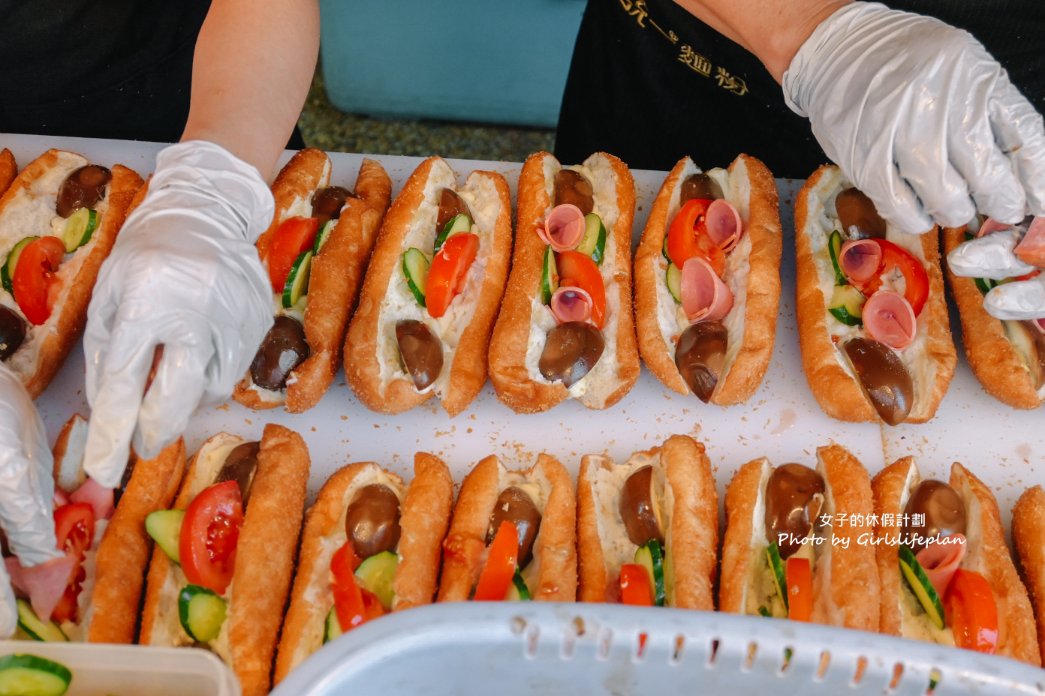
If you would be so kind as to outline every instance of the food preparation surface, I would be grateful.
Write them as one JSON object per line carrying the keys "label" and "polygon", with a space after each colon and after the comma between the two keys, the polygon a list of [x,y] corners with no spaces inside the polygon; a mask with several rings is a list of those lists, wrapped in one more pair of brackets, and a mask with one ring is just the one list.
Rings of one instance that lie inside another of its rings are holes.
{"label": "food preparation surface", "polygon": [[[519,415],[500,403],[489,384],[467,410],[451,420],[434,399],[409,413],[389,417],[366,410],[355,398],[340,373],[319,405],[306,414],[290,415],[281,409],[255,412],[232,402],[198,411],[185,434],[190,452],[212,433],[223,430],[258,439],[266,422],[277,422],[297,430],[307,441],[312,457],[311,495],[336,468],[353,461],[373,460],[409,477],[414,451],[427,450],[447,460],[457,484],[480,457],[497,453],[510,466],[528,466],[540,450],[557,456],[574,475],[584,453],[606,453],[618,459],[660,444],[669,434],[688,434],[706,443],[722,494],[732,473],[747,460],[765,455],[775,463],[794,461],[812,464],[816,446],[833,441],[847,446],[872,473],[905,453],[917,455],[924,475],[946,478],[950,462],[960,460],[995,489],[1007,527],[1011,505],[1026,486],[1045,482],[1045,473],[1039,467],[1045,457],[1045,422],[1041,411],[1015,411],[985,395],[961,356],[952,385],[934,422],[895,428],[866,423],[853,424],[834,421],[823,414],[810,393],[801,366],[794,310],[794,257],[792,204],[802,181],[778,180],[784,237],[781,302],[774,355],[762,386],[747,404],[726,408],[702,404],[694,396],[681,396],[665,388],[645,369],[633,390],[619,404],[605,411],[590,411],[572,400],[542,414]],[[145,175],[152,170],[158,144],[135,142],[0,135],[0,146],[12,149],[21,167],[50,146],[74,150],[101,164],[123,163]],[[83,384],[83,349],[75,350],[38,405],[52,438],[72,412],[87,413]],[[637,205],[634,234],[636,242],[665,173],[635,171]],[[449,160],[460,178],[474,169],[491,169],[505,174],[514,192],[521,165],[514,163]],[[352,185],[362,155],[332,153],[332,184]],[[389,170],[396,194],[420,158],[374,155]]]}

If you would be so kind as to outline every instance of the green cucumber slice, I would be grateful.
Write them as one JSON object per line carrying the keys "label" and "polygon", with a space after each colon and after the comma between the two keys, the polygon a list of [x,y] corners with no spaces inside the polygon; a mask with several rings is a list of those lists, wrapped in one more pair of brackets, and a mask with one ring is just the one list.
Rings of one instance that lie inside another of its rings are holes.
{"label": "green cucumber slice", "polygon": [[637,549],[634,558],[635,563],[642,565],[646,568],[653,583],[654,597],[654,605],[659,606],[666,606],[666,596],[664,574],[664,557],[660,542],[653,539]]}
{"label": "green cucumber slice", "polygon": [[291,308],[295,306],[303,295],[307,294],[312,260],[314,252],[310,250],[303,253],[295,262],[287,278],[282,295],[282,304],[284,308]]}
{"label": "green cucumber slice", "polygon": [[590,256],[596,264],[601,264],[603,259],[607,233],[602,220],[599,216],[593,213],[587,213],[585,217],[585,233],[576,250]]}
{"label": "green cucumber slice", "polygon": [[920,565],[911,549],[906,546],[899,546],[899,562],[901,571],[909,587],[927,614],[929,619],[937,629],[943,629],[945,625],[943,605],[938,594]]}
{"label": "green cucumber slice", "polygon": [[459,213],[449,220],[444,226],[442,231],[438,234],[434,244],[434,250],[436,253],[450,236],[463,232],[467,232],[471,230],[472,220],[467,214]]}
{"label": "green cucumber slice", "polygon": [[977,288],[984,296],[992,289],[998,285],[998,282],[992,279],[979,278],[975,278],[974,281]]}
{"label": "green cucumber slice", "polygon": [[776,543],[772,543],[767,548],[766,552],[768,564],[771,572],[773,576],[778,594],[782,601],[785,609],[788,609],[788,597],[784,563],[779,553],[779,549]]}
{"label": "green cucumber slice", "polygon": [[766,618],[772,618],[772,614],[768,608],[764,606],[759,606],[758,611],[759,615]]}
{"label": "green cucumber slice", "polygon": [[663,243],[662,244],[662,255],[670,264],[672,261],[668,252],[668,236],[669,235],[665,234]]}
{"label": "green cucumber slice", "polygon": [[836,285],[846,285],[848,282],[846,277],[840,267],[840,252],[843,241],[841,234],[838,230],[834,230],[830,235],[828,242],[828,248],[834,271]]}
{"label": "green cucumber slice", "polygon": [[866,301],[865,297],[858,289],[851,285],[837,285],[834,289],[828,309],[829,313],[840,322],[849,326],[857,326],[862,325],[862,308]]}
{"label": "green cucumber slice", "polygon": [[676,304],[681,304],[681,270],[672,263],[669,263],[666,272],[666,281],[667,287],[673,298]]}
{"label": "green cucumber slice", "polygon": [[145,529],[148,534],[172,561],[180,563],[179,549],[181,528],[185,514],[184,510],[157,510],[146,516],[145,523]]}
{"label": "green cucumber slice", "polygon": [[178,600],[179,620],[186,633],[194,640],[205,643],[216,639],[219,635],[227,613],[227,601],[209,589],[196,585],[190,585],[183,588],[179,594]]}
{"label": "green cucumber slice", "polygon": [[0,658],[0,696],[60,696],[66,693],[72,679],[72,672],[62,664],[33,655],[23,654],[11,654]]}
{"label": "green cucumber slice", "polygon": [[26,246],[40,238],[37,236],[30,236],[23,239],[16,243],[9,253],[2,267],[0,267],[0,281],[5,290],[13,295],[13,283],[12,281],[19,257]]}
{"label": "green cucumber slice", "polygon": [[384,551],[369,557],[362,562],[354,573],[363,587],[375,595],[386,610],[390,610],[395,596],[393,584],[398,563],[398,555],[391,551]]}
{"label": "green cucumber slice", "polygon": [[558,280],[557,267],[554,252],[550,244],[545,250],[542,267],[541,290],[542,302],[546,305],[550,303],[551,297],[558,288]]}
{"label": "green cucumber slice", "polygon": [[335,608],[331,608],[325,620],[324,629],[323,644],[335,639],[343,634]]}
{"label": "green cucumber slice", "polygon": [[412,247],[404,252],[402,259],[402,269],[409,288],[420,306],[426,307],[425,290],[430,261],[426,255],[419,249]]}
{"label": "green cucumber slice", "polygon": [[517,568],[514,575],[506,597],[506,601],[531,601],[532,597],[530,593],[523,577],[519,569]]}
{"label": "green cucumber slice", "polygon": [[330,236],[337,223],[337,220],[332,219],[323,224],[315,239],[313,249],[313,254],[317,255]]}
{"label": "green cucumber slice", "polygon": [[98,214],[94,210],[87,208],[79,208],[67,219],[63,228],[62,235],[66,253],[71,253],[89,242],[98,222]]}
{"label": "green cucumber slice", "polygon": [[65,642],[69,640],[56,623],[52,621],[44,622],[36,615],[28,601],[21,599],[16,599],[17,625],[33,640],[51,642]]}

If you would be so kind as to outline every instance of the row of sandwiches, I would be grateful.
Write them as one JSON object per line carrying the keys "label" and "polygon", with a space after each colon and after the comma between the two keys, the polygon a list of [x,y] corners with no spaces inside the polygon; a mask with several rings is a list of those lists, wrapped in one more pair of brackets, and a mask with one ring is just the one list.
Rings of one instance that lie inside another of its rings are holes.
{"label": "row of sandwiches", "polygon": [[[276,215],[256,246],[271,283],[274,323],[233,396],[246,406],[304,412],[319,402],[341,365],[360,402],[380,413],[401,413],[435,397],[451,416],[467,408],[489,378],[499,398],[517,412],[544,411],[569,398],[595,409],[611,407],[629,391],[639,375],[639,357],[669,389],[720,405],[738,404],[751,397],[766,373],[775,338],[780,290],[781,229],[774,178],[759,160],[742,154],[727,168],[702,172],[687,156],[663,181],[632,259],[635,186],[627,166],[614,156],[598,152],[579,165],[564,166],[546,152],[531,155],[519,174],[514,233],[508,181],[498,173],[475,171],[462,184],[448,163],[435,156],[422,161],[392,202],[392,181],[378,162],[364,159],[352,190],[331,183],[332,164],[324,152],[306,148],[292,158],[273,182]],[[816,398],[829,415],[846,421],[923,422],[933,417],[954,373],[956,355],[947,318],[937,229],[918,236],[903,235],[884,222],[869,199],[832,166],[813,173],[796,200],[797,318],[805,374]],[[0,154],[0,272],[0,355],[36,396],[44,389],[78,336],[95,276],[125,217],[146,190],[138,176],[124,167],[102,168],[73,153],[51,150],[14,176],[14,158]],[[998,321],[983,311],[983,296],[997,281],[951,277],[971,366],[989,393],[1014,407],[1035,408],[1045,399],[1045,321]],[[970,232],[953,228],[942,233],[947,251],[961,245]]]}
{"label": "row of sandwiches", "polygon": [[990,490],[961,464],[953,464],[948,482],[921,478],[913,458],[900,459],[871,479],[859,460],[838,444],[823,446],[804,464],[758,459],[739,467],[725,491],[724,534],[720,540],[719,496],[705,447],[690,437],[677,436],[619,462],[601,454],[582,457],[577,483],[557,459],[542,453],[527,469],[510,470],[494,455],[479,461],[463,479],[455,502],[453,478],[443,460],[419,452],[410,482],[372,462],[350,464],[332,474],[304,515],[310,458],[301,436],[283,426],[267,425],[259,443],[223,433],[208,439],[186,464],[184,445],[178,441],[154,460],[133,462],[113,512],[82,492],[83,420],[73,419],[56,443],[57,525],[59,545],[79,560],[56,607],[40,607],[13,559],[7,560],[19,598],[19,626],[24,638],[206,647],[234,669],[246,695],[262,694],[330,640],[386,613],[439,601],[582,601],[723,611],[880,632],[990,653],[1040,665],[1045,638],[1045,489],[1028,490],[1013,510],[1013,536],[1033,605],[1008,550],[997,504]]}

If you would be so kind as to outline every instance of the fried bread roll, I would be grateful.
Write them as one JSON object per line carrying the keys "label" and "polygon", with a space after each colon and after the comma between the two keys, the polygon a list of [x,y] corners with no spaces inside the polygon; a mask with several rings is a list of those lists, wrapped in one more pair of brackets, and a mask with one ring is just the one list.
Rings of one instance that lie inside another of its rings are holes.
{"label": "fried bread roll", "polygon": [[[33,398],[42,393],[62,364],[81,333],[86,320],[86,312],[100,265],[109,253],[126,215],[127,207],[142,181],[138,174],[118,164],[110,170],[90,163],[79,154],[51,149],[23,168],[0,199],[0,276],[3,286],[0,290],[0,359],[19,376]],[[15,272],[20,263],[24,266],[21,273]]]}
{"label": "fried bread roll", "polygon": [[797,256],[796,309],[804,371],[814,396],[826,414],[841,420],[922,423],[932,418],[950,383],[956,363],[945,304],[936,229],[921,235],[906,235],[891,229],[879,215],[870,200],[847,181],[837,167],[824,165],[809,178],[797,197],[795,212]]}
{"label": "fried bread roll", "polygon": [[[437,601],[462,601],[470,599],[498,600],[530,597],[539,601],[575,601],[577,584],[576,528],[576,501],[570,476],[556,458],[540,453],[535,464],[527,470],[508,471],[495,455],[482,459],[464,479],[454,511],[448,535],[443,544],[443,568]],[[514,579],[506,585],[493,577],[497,567],[509,561],[516,567]]]}
{"label": "fried bread roll", "polygon": [[[221,433],[207,440],[192,459],[173,507],[186,513],[170,545],[179,549],[179,562],[174,562],[158,543],[151,560],[139,643],[162,646],[203,645],[217,654],[238,676],[244,695],[268,694],[274,652],[290,585],[304,505],[310,464],[307,446],[298,434],[280,425],[268,424],[259,443],[245,442],[237,436]],[[231,541],[221,532],[237,523],[235,500],[245,500],[238,536]],[[190,611],[187,625],[179,618],[181,603],[190,606],[202,599],[201,611]],[[190,583],[185,563],[196,565],[201,579]],[[225,550],[208,561],[206,547]],[[183,549],[200,551],[186,559]],[[201,634],[191,637],[186,626]]]}
{"label": "fried bread roll", "polygon": [[[983,306],[984,296],[992,282],[957,276],[948,268],[947,276],[959,311],[962,329],[962,340],[970,367],[985,390],[993,397],[1014,408],[1031,409],[1039,407],[1045,399],[1045,335],[1028,321],[1000,320],[987,313]],[[949,254],[965,241],[967,232],[965,228],[948,228],[943,231],[944,255]]]}
{"label": "fried bread roll", "polygon": [[[772,353],[780,291],[780,263],[782,240],[775,180],[761,161],[742,153],[726,170],[716,168],[704,173],[687,156],[679,161],[665,180],[653,204],[635,259],[635,314],[639,349],[644,362],[661,382],[680,394],[694,393],[705,402],[727,405],[743,402],[753,394],[765,374]],[[695,243],[706,239],[714,248]]]}
{"label": "fried bread roll", "polygon": [[7,148],[0,150],[0,196],[4,193],[15,177],[17,173],[17,167],[15,159],[13,155]]}
{"label": "fried bread roll", "polygon": [[874,528],[869,519],[873,507],[867,471],[855,457],[840,445],[818,447],[816,471],[794,462],[774,467],[765,457],[744,464],[733,477],[726,491],[726,530],[723,545],[719,594],[720,610],[734,613],[780,617],[871,631],[877,630],[879,618],[879,584],[873,548],[864,541]]}
{"label": "fried bread roll", "polygon": [[1029,592],[1037,619],[1038,643],[1042,659],[1045,665],[1045,543],[1041,537],[1045,528],[1045,490],[1040,486],[1034,486],[1021,495],[1013,509],[1012,518],[1012,533],[1013,541],[1018,557],[1023,579]]}
{"label": "fried bread roll", "polygon": [[301,413],[317,404],[332,382],[341,360],[345,332],[380,224],[391,198],[391,181],[380,163],[364,158],[357,176],[354,193],[340,186],[330,186],[331,162],[325,153],[312,147],[297,152],[280,172],[272,186],[276,209],[272,225],[258,238],[257,247],[271,281],[276,322],[263,341],[247,374],[232,394],[237,401],[254,409],[273,408],[285,403],[288,412]]}
{"label": "fried bread roll", "polygon": [[[997,504],[991,490],[959,463],[952,464],[949,483],[921,479],[913,457],[905,457],[882,470],[874,479],[875,512],[880,522],[876,534],[876,553],[882,592],[880,630],[884,633],[973,649],[979,627],[971,623],[984,614],[984,598],[977,588],[991,597],[996,613],[996,653],[1037,665],[1041,665],[1031,606],[1007,548]],[[969,618],[969,625],[960,622],[959,615]],[[900,521],[890,526],[882,520]]]}
{"label": "fried bread roll", "polygon": [[517,232],[512,271],[490,343],[490,377],[499,398],[517,412],[542,412],[568,398],[576,398],[589,408],[600,409],[614,405],[632,388],[640,372],[631,304],[631,230],[635,204],[634,181],[625,163],[606,153],[595,153],[582,164],[564,167],[549,153],[539,152],[528,157],[519,178]]}
{"label": "fried bread roll", "polygon": [[476,170],[458,187],[453,169],[441,158],[429,157],[411,175],[386,216],[365,279],[357,312],[352,319],[345,344],[345,371],[348,383],[367,408],[387,414],[406,411],[436,395],[451,417],[465,409],[481,389],[487,377],[486,356],[491,327],[503,292],[511,245],[511,210],[509,189],[503,175]]}
{"label": "fried bread roll", "polygon": [[578,487],[578,541],[580,560],[580,601],[599,602],[630,601],[624,590],[628,565],[644,562],[643,553],[652,561],[652,575],[647,571],[646,580],[653,591],[654,604],[710,611],[714,609],[713,588],[717,568],[718,506],[715,483],[703,444],[685,436],[672,436],[660,447],[636,453],[620,464],[603,455],[587,455],[582,458]]}
{"label": "fried bread roll", "polygon": [[343,630],[335,606],[333,557],[348,541],[361,562],[355,576],[366,591],[374,594],[386,612],[432,603],[437,587],[441,543],[446,534],[453,498],[453,483],[446,465],[435,456],[421,452],[415,456],[414,478],[407,486],[399,477],[370,462],[353,464],[340,469],[325,483],[307,516],[297,573],[279,647],[274,678],[277,683],[315,651]]}

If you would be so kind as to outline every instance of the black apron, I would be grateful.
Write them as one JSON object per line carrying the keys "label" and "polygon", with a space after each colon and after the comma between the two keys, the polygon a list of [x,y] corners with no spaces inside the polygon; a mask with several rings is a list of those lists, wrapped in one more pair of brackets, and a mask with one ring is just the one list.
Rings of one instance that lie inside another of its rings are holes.
{"label": "black apron", "polygon": [[[616,154],[634,168],[667,170],[688,153],[703,169],[727,165],[742,151],[762,159],[777,177],[804,178],[828,159],[813,137],[807,120],[794,114],[784,103],[781,88],[753,55],[707,26],[670,0],[589,0],[580,29],[561,107],[555,153],[563,162],[579,162],[598,149]],[[900,0],[887,3],[894,8],[930,15],[972,32],[1006,69],[1012,80],[1039,112],[1045,111],[1045,3],[1041,0]]]}

